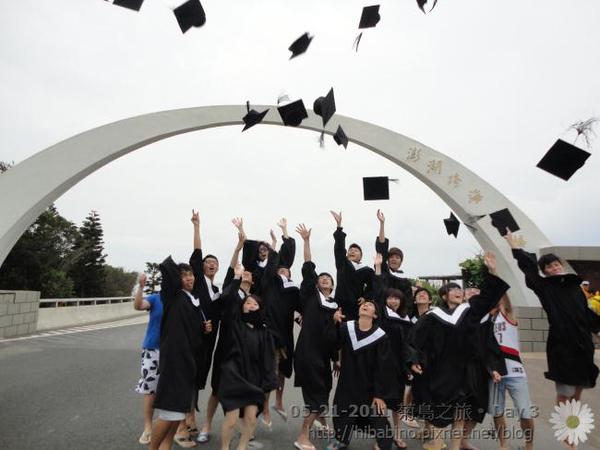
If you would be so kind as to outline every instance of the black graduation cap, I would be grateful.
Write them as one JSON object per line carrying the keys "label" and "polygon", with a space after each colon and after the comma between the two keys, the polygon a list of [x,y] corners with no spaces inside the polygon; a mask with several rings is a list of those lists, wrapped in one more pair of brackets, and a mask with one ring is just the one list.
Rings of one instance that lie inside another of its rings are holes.
{"label": "black graduation cap", "polygon": [[455,215],[451,212],[449,218],[445,219],[444,220],[444,224],[448,235],[454,235],[456,239],[460,225],[460,222]]}
{"label": "black graduation cap", "polygon": [[511,232],[515,232],[520,229],[514,218],[510,212],[507,208],[491,213],[490,216],[492,220],[492,224],[499,232],[503,236],[507,234],[507,227]]}
{"label": "black graduation cap", "polygon": [[359,29],[370,28],[375,27],[381,18],[379,11],[380,5],[374,5],[372,6],[368,6],[364,7],[361,16],[359,25]]}
{"label": "black graduation cap", "polygon": [[579,148],[565,141],[558,139],[555,143],[538,163],[537,167],[566,181],[568,181],[575,172],[582,167],[590,155],[590,153]]}
{"label": "black graduation cap", "polygon": [[204,25],[206,21],[206,16],[203,8],[199,0],[189,0],[179,6],[173,11],[175,15],[182,32],[183,34],[192,27],[200,27]]}
{"label": "black graduation cap", "polygon": [[310,44],[310,43],[313,38],[311,35],[310,37],[308,33],[309,32],[305,33],[293,42],[288,49],[293,54],[289,57],[291,59],[305,52]]}
{"label": "black graduation cap", "polygon": [[[428,0],[417,0],[417,3],[420,9],[425,13],[425,11],[424,6],[427,4]],[[437,3],[437,0],[433,0],[433,5],[430,11],[431,12],[435,7]]]}
{"label": "black graduation cap", "polygon": [[389,200],[389,179],[386,175],[382,177],[363,177],[363,186],[364,200]]}
{"label": "black graduation cap", "polygon": [[320,97],[316,99],[313,105],[313,109],[316,114],[322,117],[323,127],[325,127],[327,123],[336,111],[335,101],[333,88],[332,87],[325,97]]}
{"label": "black graduation cap", "polygon": [[245,124],[244,128],[243,128],[242,132],[255,125],[261,123],[265,116],[269,112],[269,108],[262,112],[259,112],[249,107],[249,102],[247,102],[247,113],[242,119]]}
{"label": "black graduation cap", "polygon": [[136,11],[140,10],[144,0],[114,0],[112,4],[119,6]]}
{"label": "black graduation cap", "polygon": [[279,113],[283,121],[285,126],[299,126],[303,119],[308,118],[308,115],[302,100],[301,99],[294,102],[278,107]]}
{"label": "black graduation cap", "polygon": [[337,145],[343,145],[345,149],[346,147],[347,149],[348,142],[348,138],[341,126],[340,127],[339,124],[336,132],[333,137]]}

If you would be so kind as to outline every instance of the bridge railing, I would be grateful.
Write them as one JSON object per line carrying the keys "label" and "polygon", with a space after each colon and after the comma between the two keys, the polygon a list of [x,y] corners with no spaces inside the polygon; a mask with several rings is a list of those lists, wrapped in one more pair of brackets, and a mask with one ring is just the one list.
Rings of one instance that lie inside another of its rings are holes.
{"label": "bridge railing", "polygon": [[125,296],[123,297],[109,297],[87,298],[69,298],[47,299],[40,299],[40,308],[74,307],[110,304],[127,303],[133,302],[134,298],[131,296]]}

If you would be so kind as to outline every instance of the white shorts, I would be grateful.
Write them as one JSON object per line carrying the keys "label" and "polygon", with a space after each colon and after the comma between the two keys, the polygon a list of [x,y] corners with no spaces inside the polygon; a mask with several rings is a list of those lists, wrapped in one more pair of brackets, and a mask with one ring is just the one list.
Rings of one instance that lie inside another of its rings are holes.
{"label": "white shorts", "polygon": [[157,415],[158,418],[165,421],[180,421],[185,420],[185,413],[178,412],[160,409],[158,409],[158,408],[154,410]]}
{"label": "white shorts", "polygon": [[154,394],[156,391],[159,375],[158,376],[159,351],[158,349],[143,349],[141,357],[141,377],[135,389],[137,393],[146,394]]}

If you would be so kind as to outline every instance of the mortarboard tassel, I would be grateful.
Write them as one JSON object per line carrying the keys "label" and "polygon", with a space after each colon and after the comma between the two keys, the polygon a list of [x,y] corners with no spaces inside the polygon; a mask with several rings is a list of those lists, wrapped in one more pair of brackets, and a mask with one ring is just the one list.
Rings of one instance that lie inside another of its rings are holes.
{"label": "mortarboard tassel", "polygon": [[353,44],[353,49],[354,47],[357,53],[358,51],[358,49],[362,36],[363,33],[361,32],[355,39],[354,43]]}
{"label": "mortarboard tassel", "polygon": [[319,140],[320,147],[323,148],[325,147],[325,130],[323,130],[320,135]]}

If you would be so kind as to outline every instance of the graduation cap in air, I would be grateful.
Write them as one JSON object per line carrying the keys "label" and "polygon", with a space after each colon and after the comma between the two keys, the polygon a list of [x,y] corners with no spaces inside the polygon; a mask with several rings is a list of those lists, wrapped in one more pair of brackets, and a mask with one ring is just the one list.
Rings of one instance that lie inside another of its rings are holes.
{"label": "graduation cap in air", "polygon": [[306,51],[309,46],[313,36],[309,36],[308,32],[302,35],[291,44],[288,50],[292,52],[290,59],[291,59],[302,54]]}
{"label": "graduation cap in air", "polygon": [[503,236],[507,234],[507,227],[511,232],[515,232],[520,229],[514,218],[510,212],[507,208],[489,214],[492,220],[491,223],[499,232]]}
{"label": "graduation cap in air", "polygon": [[249,109],[251,108],[248,100],[246,104],[247,106],[247,113],[242,119],[245,125],[242,132],[255,125],[261,123],[264,118],[269,111],[268,107],[265,111],[259,112],[253,109]]}
{"label": "graduation cap in air", "polygon": [[206,21],[206,16],[203,8],[199,0],[188,0],[179,6],[173,11],[182,32],[183,33],[187,32],[192,27],[200,27],[204,25]]}
{"label": "graduation cap in air", "polygon": [[[424,13],[426,13],[424,8],[425,6],[428,2],[428,0],[417,0],[417,3],[419,7],[423,12]],[[433,0],[433,4],[429,12],[431,12],[435,7],[437,3],[437,0]]]}
{"label": "graduation cap in air", "polygon": [[386,176],[381,176],[379,177],[363,177],[363,192],[365,201],[374,200],[389,200],[389,182],[398,180],[393,180]]}
{"label": "graduation cap in air", "polygon": [[278,107],[278,110],[283,122],[287,126],[293,126],[295,127],[301,124],[302,120],[308,117],[308,115],[302,100],[301,99],[294,102]]}
{"label": "graduation cap in air", "polygon": [[112,3],[117,6],[119,6],[136,11],[140,10],[144,0],[114,0]]}
{"label": "graduation cap in air", "polygon": [[322,96],[316,99],[313,105],[313,109],[316,114],[322,117],[323,127],[325,127],[328,121],[329,121],[336,111],[335,101],[333,88],[332,87],[325,97]]}
{"label": "graduation cap in air", "polygon": [[590,155],[590,153],[579,148],[574,145],[560,139],[559,138],[538,163],[537,167],[566,181],[568,181],[573,174],[583,166]]}
{"label": "graduation cap in air", "polygon": [[[375,27],[381,18],[379,11],[380,5],[373,5],[371,6],[367,6],[363,8],[358,28],[362,29]],[[358,52],[358,48],[362,35],[362,31],[356,38],[354,42],[354,46]]]}
{"label": "graduation cap in air", "polygon": [[347,136],[341,126],[338,125],[337,131],[336,132],[333,136],[334,141],[339,145],[343,145],[346,150],[349,141]]}
{"label": "graduation cap in air", "polygon": [[444,220],[444,224],[448,235],[454,235],[455,238],[457,238],[458,231],[460,227],[460,222],[455,215],[451,212],[449,218],[445,219]]}

